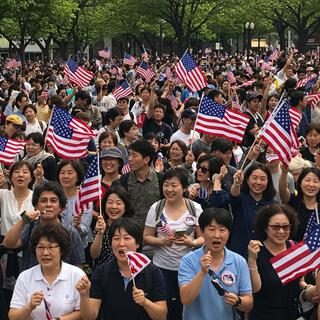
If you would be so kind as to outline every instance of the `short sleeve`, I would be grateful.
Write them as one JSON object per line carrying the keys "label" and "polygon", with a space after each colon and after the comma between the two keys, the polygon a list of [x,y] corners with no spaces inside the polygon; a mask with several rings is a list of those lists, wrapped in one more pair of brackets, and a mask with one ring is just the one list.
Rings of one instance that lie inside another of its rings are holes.
{"label": "short sleeve", "polygon": [[107,264],[103,264],[97,266],[92,275],[91,280],[90,298],[99,299],[103,300],[103,272],[106,265]]}
{"label": "short sleeve", "polygon": [[181,261],[180,264],[178,272],[178,283],[180,287],[185,284],[187,284],[192,281],[196,274],[197,273],[195,267],[192,262],[188,255],[186,256],[184,256]]}
{"label": "short sleeve", "polygon": [[246,261],[245,262],[244,258],[240,257],[241,258],[240,263],[240,279],[239,290],[238,294],[241,295],[250,294],[252,293],[252,289],[249,271]]}
{"label": "short sleeve", "polygon": [[15,285],[12,298],[10,304],[10,308],[13,308],[18,309],[22,307],[28,303],[27,298],[28,293],[27,289],[27,285],[25,285],[29,283],[29,279],[26,283],[25,280],[25,272],[24,272],[19,275],[19,276],[15,284]]}
{"label": "short sleeve", "polygon": [[153,290],[152,295],[152,301],[155,302],[161,301],[165,301],[167,297],[166,294],[166,288],[164,279],[162,273],[159,268],[155,267],[157,266],[152,266],[152,286]]}
{"label": "short sleeve", "polygon": [[203,211],[203,210],[200,204],[196,202],[193,201],[194,207],[195,205],[196,213],[196,225],[199,225],[198,221],[200,216]]}
{"label": "short sleeve", "polygon": [[145,226],[151,227],[155,227],[156,225],[156,207],[157,203],[156,201],[150,208],[147,215],[146,219]]}

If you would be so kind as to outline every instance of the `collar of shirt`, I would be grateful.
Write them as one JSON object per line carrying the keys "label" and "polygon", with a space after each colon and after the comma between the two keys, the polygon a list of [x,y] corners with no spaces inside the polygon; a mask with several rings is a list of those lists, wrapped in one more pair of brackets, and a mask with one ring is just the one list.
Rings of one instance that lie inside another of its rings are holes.
{"label": "collar of shirt", "polygon": [[[60,272],[56,279],[55,280],[52,284],[52,285],[56,282],[62,280],[67,280],[69,275],[67,269],[66,271],[66,267],[65,262],[61,261],[61,267]],[[43,281],[47,282],[47,281],[43,275],[40,264],[38,264],[36,269],[35,272],[35,280],[38,281]]]}
{"label": "collar of shirt", "polygon": [[138,182],[143,183],[147,180],[152,181],[154,179],[154,175],[156,174],[153,170],[152,171],[150,167],[149,170],[149,171],[147,176],[145,180],[142,182],[138,179],[135,173],[136,172],[132,172],[132,176],[131,174],[133,181],[133,182],[138,183]]}

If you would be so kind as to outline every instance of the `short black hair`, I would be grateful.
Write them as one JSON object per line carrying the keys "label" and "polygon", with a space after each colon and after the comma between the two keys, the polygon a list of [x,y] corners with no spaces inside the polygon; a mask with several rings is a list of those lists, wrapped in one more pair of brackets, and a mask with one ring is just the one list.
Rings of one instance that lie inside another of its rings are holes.
{"label": "short black hair", "polygon": [[[81,163],[77,160],[64,160],[60,162],[57,169],[57,176],[58,178],[63,167],[70,164],[77,174],[77,180],[76,184],[78,187],[81,183],[84,177],[85,173],[84,169]],[[60,183],[59,177],[58,180]]]}
{"label": "short black hair", "polygon": [[99,147],[101,143],[101,142],[107,138],[110,137],[112,140],[115,146],[117,146],[118,142],[118,138],[117,138],[116,134],[110,131],[103,131],[100,135],[98,141]]}
{"label": "short black hair", "polygon": [[181,184],[183,189],[186,189],[189,185],[189,175],[187,171],[183,168],[179,167],[173,167],[166,171],[163,176],[163,183],[167,180],[171,179],[175,177],[178,179]]}
{"label": "short black hair", "polygon": [[156,103],[154,107],[154,110],[158,108],[158,109],[162,109],[165,114],[166,110],[163,104],[157,103]]}
{"label": "short black hair", "polygon": [[32,109],[35,113],[36,114],[37,114],[37,110],[35,105],[31,104],[29,104],[23,107],[23,113],[22,111],[23,115],[25,113],[27,109]]}
{"label": "short black hair", "polygon": [[221,208],[215,208],[211,207],[213,208],[206,208],[201,214],[199,218],[199,225],[201,230],[204,231],[205,227],[210,225],[213,220],[215,220],[218,225],[221,225],[225,227],[230,231],[232,230],[233,222],[232,214],[225,209]]}
{"label": "short black hair", "polygon": [[305,95],[304,92],[300,91],[301,90],[297,90],[292,92],[290,98],[290,102],[291,106],[297,107],[299,104],[299,102],[303,100]]}
{"label": "short black hair", "polygon": [[161,141],[161,140],[159,136],[153,132],[149,132],[145,134],[144,139],[145,140],[149,141],[152,140],[156,140],[158,143],[160,147]]}
{"label": "short black hair", "polygon": [[67,201],[66,197],[62,188],[57,182],[53,181],[45,181],[40,184],[41,185],[36,186],[33,192],[32,199],[32,204],[35,208],[36,207],[38,203],[40,197],[43,192],[53,192],[57,196],[59,200],[60,208],[65,208],[67,203]]}
{"label": "short black hair", "polygon": [[82,90],[78,91],[75,95],[75,101],[79,100],[79,99],[83,100],[87,100],[88,102],[90,101],[91,103],[91,98],[89,94]]}
{"label": "short black hair", "polygon": [[34,178],[33,168],[32,167],[27,161],[22,160],[15,163],[10,167],[9,176],[9,180],[11,183],[12,179],[13,171],[18,170],[24,166],[26,166],[30,172],[31,180],[35,179]]}
{"label": "short black hair", "polygon": [[220,153],[225,153],[228,151],[232,151],[233,149],[233,143],[225,138],[217,137],[212,140],[211,148],[211,152],[218,151],[222,152]]}
{"label": "short black hair", "polygon": [[310,123],[305,132],[305,136],[312,132],[312,131],[316,131],[319,135],[320,133],[320,127],[318,123]]}
{"label": "short black hair", "polygon": [[209,155],[205,155],[198,158],[197,163],[200,164],[203,162],[207,161],[208,163],[208,165],[210,180],[213,175],[213,174],[220,173],[220,170],[224,163],[222,159],[216,156]]}
{"label": "short black hair", "polygon": [[42,134],[38,132],[33,132],[29,134],[28,135],[26,138],[28,140],[33,140],[33,142],[40,145],[42,149],[44,146],[44,138],[43,134]]}
{"label": "short black hair", "polygon": [[108,126],[112,120],[113,122],[117,116],[122,116],[121,112],[120,111],[117,107],[114,107],[110,109],[106,112],[105,117],[105,121]]}
{"label": "short black hair", "polygon": [[256,214],[254,226],[256,235],[259,239],[263,241],[267,238],[266,230],[269,222],[272,217],[277,214],[284,214],[288,219],[291,226],[289,240],[295,233],[298,225],[298,221],[297,214],[291,206],[283,204],[272,204],[262,207]]}
{"label": "short black hair", "polygon": [[125,206],[125,211],[123,217],[132,217],[134,212],[134,211],[130,198],[130,196],[127,190],[120,186],[116,186],[109,189],[106,193],[101,202],[101,207],[102,213],[105,219],[107,219],[108,218],[106,214],[106,205],[108,198],[111,194],[116,194],[123,202]]}
{"label": "short black hair", "polygon": [[129,132],[132,127],[137,125],[134,121],[130,120],[124,120],[120,123],[119,130],[118,128],[120,138],[124,138],[125,137],[125,133]]}
{"label": "short black hair", "polygon": [[149,141],[142,139],[144,140],[137,140],[130,144],[128,149],[141,154],[143,158],[149,157],[150,158],[149,163],[150,166],[152,162],[155,157],[155,152],[152,146]]}
{"label": "short black hair", "polygon": [[117,230],[124,229],[128,234],[134,238],[139,247],[138,251],[142,250],[143,236],[143,230],[141,226],[135,219],[128,217],[121,217],[112,223],[110,228],[109,231],[109,239],[111,243],[113,238],[116,231]]}
{"label": "short black hair", "polygon": [[[304,168],[301,172],[299,176],[296,184],[297,194],[302,200],[303,198],[303,193],[301,187],[302,180],[306,177],[305,176],[309,174],[310,173],[312,173],[317,176],[320,181],[320,171],[318,168],[314,167],[309,167],[311,168]],[[317,199],[319,202],[320,198],[320,191],[317,195]]]}
{"label": "short black hair", "polygon": [[61,223],[49,223],[51,224],[40,225],[35,228],[30,238],[30,250],[35,254],[37,246],[41,238],[46,238],[50,242],[54,242],[58,244],[60,248],[61,256],[62,260],[66,258],[69,254],[71,250],[71,240],[70,236],[68,232]]}
{"label": "short black hair", "polygon": [[272,200],[275,195],[276,195],[276,191],[273,185],[272,176],[269,168],[265,165],[258,162],[255,162],[245,171],[244,178],[241,188],[241,191],[248,194],[250,191],[249,185],[248,185],[247,181],[251,174],[256,170],[262,170],[267,176],[268,181],[266,189],[264,191],[262,196],[263,200]]}
{"label": "short black hair", "polygon": [[222,95],[221,91],[217,90],[212,90],[208,93],[208,97],[209,97],[214,100],[214,99],[220,95]]}

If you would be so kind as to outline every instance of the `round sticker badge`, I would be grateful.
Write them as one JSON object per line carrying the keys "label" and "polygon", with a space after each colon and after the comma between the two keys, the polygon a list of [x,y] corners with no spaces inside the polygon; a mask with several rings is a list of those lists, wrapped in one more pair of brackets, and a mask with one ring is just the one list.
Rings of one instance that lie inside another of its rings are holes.
{"label": "round sticker badge", "polygon": [[185,224],[189,226],[191,226],[195,225],[196,221],[195,217],[190,215],[187,215],[185,218]]}
{"label": "round sticker badge", "polygon": [[234,273],[233,275],[233,273],[229,271],[225,271],[221,276],[221,279],[224,284],[228,286],[230,286],[234,284],[236,280],[236,277]]}

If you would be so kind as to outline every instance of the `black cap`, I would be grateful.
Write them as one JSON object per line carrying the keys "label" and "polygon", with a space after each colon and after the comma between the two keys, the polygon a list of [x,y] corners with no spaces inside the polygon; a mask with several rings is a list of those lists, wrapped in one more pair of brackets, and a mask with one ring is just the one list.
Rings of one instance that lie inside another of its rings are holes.
{"label": "black cap", "polygon": [[181,118],[188,118],[195,119],[197,115],[197,112],[194,110],[189,108],[189,109],[184,110],[181,115]]}

